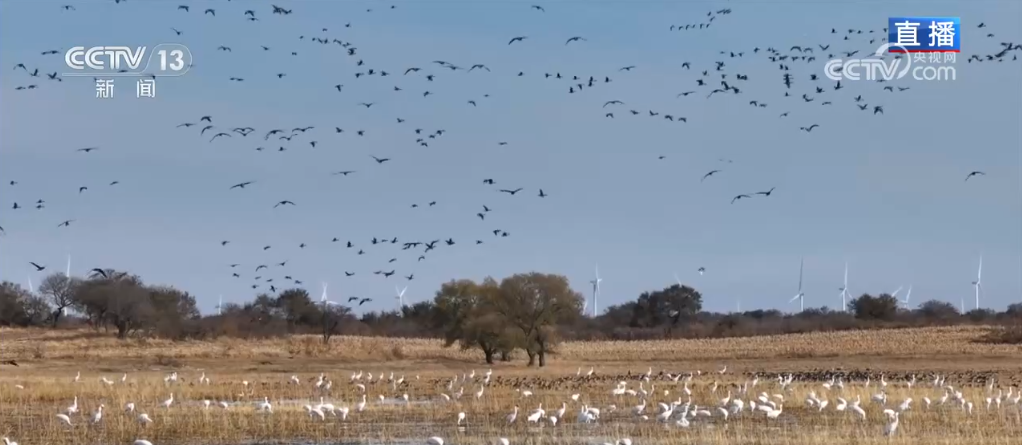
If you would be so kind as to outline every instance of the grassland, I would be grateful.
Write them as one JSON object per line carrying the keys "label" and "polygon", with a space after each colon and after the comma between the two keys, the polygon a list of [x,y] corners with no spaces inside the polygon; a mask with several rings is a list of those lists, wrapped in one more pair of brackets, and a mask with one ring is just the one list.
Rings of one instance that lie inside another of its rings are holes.
{"label": "grassland", "polygon": [[[384,441],[424,443],[426,436],[441,436],[449,443],[490,443],[502,436],[514,443],[604,443],[630,436],[634,443],[751,444],[1017,444],[1022,434],[1021,407],[1002,396],[1012,387],[1022,386],[1022,348],[978,343],[984,328],[936,328],[832,333],[734,339],[651,342],[563,343],[549,366],[541,370],[525,368],[523,360],[497,364],[482,397],[475,397],[485,367],[478,352],[446,348],[438,341],[344,337],[325,345],[315,336],[253,341],[226,339],[208,342],[174,342],[147,339],[122,341],[84,331],[0,330],[0,361],[15,360],[19,365],[0,369],[0,432],[23,444],[128,444],[140,437],[157,444],[306,442],[325,443]],[[654,418],[658,403],[687,398],[683,384],[660,374],[702,371],[689,385],[693,404],[714,409],[730,390],[760,374],[759,384],[745,399],[754,399],[759,392],[784,394],[783,414],[768,420],[763,412],[745,411],[726,420],[717,414],[693,419],[689,429],[639,418],[631,412],[643,397],[610,395],[617,381],[627,381],[630,389],[639,391],[640,377],[651,367],[654,373],[641,389],[649,391],[646,415]],[[881,373],[886,374],[889,409],[912,397],[912,408],[902,414],[897,434],[883,438],[884,406],[870,401]],[[943,375],[975,407],[971,415],[953,400],[937,407],[944,390],[928,384],[934,373]],[[365,383],[368,402],[365,412],[353,412],[363,392],[349,380],[358,371],[405,378],[400,386],[385,380]],[[329,416],[326,421],[311,418],[302,405],[319,403],[321,397],[335,405],[353,408],[347,420]],[[526,423],[524,418],[542,402],[550,414],[565,401],[568,411],[558,425]],[[849,400],[860,397],[867,414],[865,421],[833,409],[839,396]],[[855,373],[841,389],[822,389],[823,371],[834,369]],[[597,424],[582,425],[575,422],[582,401],[603,411]],[[81,412],[71,416],[73,426],[63,425],[57,417],[77,395]],[[798,376],[790,390],[781,390],[774,377],[784,371]],[[830,402],[827,409],[807,408],[805,400],[811,391]],[[313,383],[321,372],[333,383],[329,391],[315,389]],[[273,414],[256,413],[256,404],[266,396],[273,406]],[[523,409],[516,424],[508,426],[504,419],[516,404]],[[102,421],[94,426],[88,420],[101,403],[106,407]],[[1000,391],[1002,404],[987,411],[985,400]],[[579,367],[596,369],[592,378],[575,377]],[[443,402],[441,394],[452,396],[463,387],[464,395],[457,401]],[[154,422],[142,427],[135,418],[144,411]],[[467,428],[455,425],[457,412],[467,413]],[[922,380],[910,389],[904,381],[912,372]],[[866,369],[873,382],[867,389],[858,379]],[[174,370],[180,375],[177,384],[163,379]],[[160,405],[173,391],[175,400],[169,409]],[[128,402],[137,404],[135,414],[123,413]],[[460,380],[474,369],[476,382]],[[933,399],[934,406],[925,410],[922,397]],[[995,379],[991,396],[985,384],[989,378]],[[229,409],[218,408],[218,401],[229,402]],[[723,365],[729,366],[725,375],[715,372]],[[211,383],[197,382],[204,373]],[[302,384],[288,383],[295,374]],[[526,398],[518,389],[535,392]]]}

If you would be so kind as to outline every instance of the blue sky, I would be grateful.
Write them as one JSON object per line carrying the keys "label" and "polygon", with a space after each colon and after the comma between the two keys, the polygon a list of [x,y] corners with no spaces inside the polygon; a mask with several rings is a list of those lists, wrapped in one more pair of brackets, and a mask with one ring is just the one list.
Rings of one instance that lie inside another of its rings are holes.
{"label": "blue sky", "polygon": [[[196,295],[204,312],[213,311],[219,294],[229,303],[251,300],[255,265],[268,263],[275,285],[291,274],[318,297],[321,282],[329,282],[331,299],[368,295],[377,300],[361,309],[394,309],[394,284],[408,285],[407,302],[431,298],[442,281],[536,271],[565,274],[588,298],[595,263],[602,277],[601,308],[674,283],[673,273],[702,292],[709,310],[762,307],[794,310],[800,256],[805,256],[806,306],[837,306],[845,261],[853,295],[913,286],[912,300],[971,301],[979,255],[984,255],[984,307],[1002,308],[1022,297],[1022,193],[1020,189],[1020,109],[1022,61],[965,64],[967,55],[996,53],[1002,41],[1022,43],[1022,4],[1006,1],[916,2],[657,2],[277,1],[294,14],[274,16],[268,2],[70,1],[75,11],[61,11],[59,2],[11,0],[0,5],[0,226],[0,278],[24,284],[41,279],[29,260],[61,271],[70,251],[76,275],[98,266],[130,270],[149,282],[175,285]],[[795,83],[786,99],[777,64],[751,50],[832,43],[834,50],[874,51],[866,33],[841,41],[847,28],[881,31],[889,16],[961,16],[964,35],[956,82],[848,82],[836,93],[824,76],[825,57],[790,64]],[[92,78],[66,78],[60,83],[9,68],[20,62],[41,72],[65,72],[62,56],[69,46],[152,45],[180,42],[190,47],[196,66],[182,78],[158,78],[156,99],[135,98],[133,78],[118,78],[113,100],[96,99]],[[210,115],[217,130],[252,126],[254,134],[215,140],[175,125]],[[368,245],[373,236],[412,241],[455,238],[416,262],[421,251]],[[695,87],[703,69],[715,85],[714,61],[743,92],[705,97],[710,88]],[[565,80],[543,79],[544,72],[613,79],[572,95]],[[733,9],[705,30],[668,31],[671,24],[699,23],[721,8]],[[271,128],[317,127],[289,142],[261,138]],[[482,62],[492,71],[453,72],[432,63],[441,59],[463,67]],[[413,128],[447,131],[424,148],[417,145]],[[310,37],[338,38],[358,48],[353,58],[337,45],[310,43]],[[798,97],[812,90],[811,73],[827,92],[808,105]],[[860,93],[867,104],[884,106],[883,116],[857,110],[852,98]],[[773,188],[774,195],[729,203],[733,196]],[[646,116],[647,109],[688,118],[686,124]],[[392,76],[353,76],[370,68],[388,71]],[[504,188],[526,188],[515,197],[495,191]],[[483,222],[474,216],[485,204],[492,209]],[[259,22],[244,21],[245,9],[254,9]],[[245,190],[227,190],[242,181],[257,181]],[[908,91],[883,92],[883,85],[910,87]],[[370,272],[396,269],[389,280]],[[348,177],[329,175],[337,170],[358,170]],[[492,236],[494,228],[511,232],[506,239]],[[102,149],[87,154],[74,151],[91,145]],[[974,169],[988,174],[963,182]],[[369,155],[393,159],[378,166]],[[273,209],[281,199],[298,205]],[[745,52],[738,59],[718,51]],[[700,183],[703,173],[723,170]],[[588,40],[564,45],[574,35]],[[610,99],[626,104],[601,108]],[[235,262],[242,280],[230,276]],[[811,134],[798,129],[819,123]],[[508,46],[513,36],[529,38]],[[403,76],[414,65],[423,71]]]}

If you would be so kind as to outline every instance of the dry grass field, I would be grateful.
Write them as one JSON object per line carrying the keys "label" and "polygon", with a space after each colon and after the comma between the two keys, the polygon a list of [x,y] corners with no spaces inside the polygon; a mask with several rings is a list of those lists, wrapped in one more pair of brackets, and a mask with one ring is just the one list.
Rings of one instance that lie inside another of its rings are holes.
{"label": "dry grass field", "polygon": [[[480,353],[449,348],[434,340],[339,337],[326,346],[315,336],[253,341],[225,339],[210,342],[122,341],[90,332],[0,329],[0,361],[15,360],[19,366],[0,367],[0,433],[22,444],[129,444],[140,438],[156,444],[327,443],[425,443],[428,436],[440,436],[450,444],[494,443],[503,436],[513,443],[613,443],[628,437],[633,443],[710,444],[1018,444],[1022,433],[1018,392],[1022,384],[1022,347],[979,344],[984,328],[933,328],[688,341],[567,343],[560,346],[549,367],[529,370],[522,359],[493,366],[488,384]],[[346,419],[326,410],[325,421],[303,407],[320,405],[320,396],[327,403],[351,409]],[[898,429],[890,438],[882,434],[889,421],[883,409],[896,410],[909,397],[910,408],[900,413]],[[565,403],[566,412],[555,426],[548,419],[533,424],[525,419],[542,403],[546,419]],[[782,411],[774,418],[748,407],[762,394]],[[658,403],[680,402],[669,421],[657,422]],[[601,410],[598,420],[585,424],[577,422],[584,404]],[[858,397],[866,416],[862,420],[849,408],[837,410],[841,397],[850,404]],[[824,387],[827,369],[844,373],[843,386]],[[717,409],[729,392],[746,406],[734,413],[734,401],[724,405],[728,418]],[[688,400],[690,411],[700,410],[686,427],[676,424]],[[71,426],[57,418],[78,396],[78,412],[69,415]],[[783,388],[776,376],[793,372],[794,383]],[[611,394],[620,380],[635,394]],[[506,418],[517,404],[521,410],[516,422],[508,426]],[[805,401],[811,394],[828,404],[822,409]],[[257,412],[264,398],[271,404],[273,413]],[[945,387],[933,387],[934,375],[946,376]],[[100,422],[90,421],[101,404],[105,408]],[[888,396],[885,405],[871,399],[883,391]],[[144,412],[153,422],[141,425],[137,417]],[[364,393],[367,401],[363,412],[356,411]],[[466,421],[457,425],[458,412],[466,413]],[[634,412],[644,399],[646,408],[640,415]],[[125,413],[126,404],[134,402],[135,412]],[[908,384],[911,373],[919,377],[914,386]],[[321,373],[329,384],[315,385]],[[362,379],[352,382],[352,374],[362,371]],[[163,404],[173,392],[174,400],[168,408]],[[176,371],[177,382],[165,380]]]}

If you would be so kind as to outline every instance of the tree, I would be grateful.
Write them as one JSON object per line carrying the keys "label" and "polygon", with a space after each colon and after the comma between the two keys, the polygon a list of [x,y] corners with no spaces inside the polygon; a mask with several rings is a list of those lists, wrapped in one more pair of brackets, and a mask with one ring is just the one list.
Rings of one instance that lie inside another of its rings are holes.
{"label": "tree", "polygon": [[188,323],[201,317],[194,297],[188,293],[169,286],[149,287],[149,301],[155,316],[151,326],[157,333],[167,337],[181,337],[187,335]]}
{"label": "tree", "polygon": [[89,279],[78,283],[74,288],[74,305],[94,322],[96,327],[110,323],[117,331],[117,338],[124,339],[132,332],[147,327],[153,330],[154,312],[150,292],[139,276],[108,270],[103,274],[95,274]]}
{"label": "tree", "polygon": [[849,302],[849,307],[854,314],[856,318],[864,320],[890,320],[894,318],[898,312],[899,302],[896,298],[889,294],[884,293],[876,297],[866,294],[854,299]]}
{"label": "tree", "polygon": [[957,319],[960,315],[958,309],[952,304],[947,302],[935,300],[931,300],[921,303],[917,310],[918,314],[928,320],[933,321],[947,321]]}
{"label": "tree", "polygon": [[702,310],[701,295],[691,287],[679,285],[672,285],[659,291],[645,292],[640,295],[633,308],[631,325],[635,327],[655,327],[663,325],[669,322],[673,325],[684,319],[691,319]]}
{"label": "tree", "polygon": [[523,348],[529,357],[529,366],[534,365],[538,357],[540,366],[545,366],[547,353],[551,352],[557,340],[553,328],[560,323],[570,322],[581,316],[581,310],[584,300],[581,294],[572,290],[566,277],[534,272],[525,274],[517,274],[502,280],[498,291],[487,299],[494,312],[502,316],[506,323],[519,331]]}
{"label": "tree", "polygon": [[442,332],[447,347],[457,343],[465,350],[477,347],[481,350],[487,363],[492,365],[495,353],[505,350],[509,352],[515,347],[508,334],[505,319],[493,310],[492,301],[500,291],[496,281],[487,277],[482,283],[476,283],[471,280],[454,280],[443,284],[434,299],[433,326]]}
{"label": "tree", "polygon": [[315,326],[322,318],[320,314],[321,310],[312,301],[307,291],[300,288],[292,288],[281,292],[277,297],[276,302],[276,307],[282,311],[284,317],[288,324],[289,331],[293,332],[297,325]]}
{"label": "tree", "polygon": [[77,284],[78,280],[59,273],[53,273],[44,278],[39,287],[40,294],[47,298],[54,308],[52,315],[52,326],[56,327],[60,317],[66,313],[66,309],[74,304],[74,289]]}
{"label": "tree", "polygon": [[351,314],[351,308],[347,306],[335,305],[327,305],[321,310],[322,328],[322,339],[324,344],[327,344],[332,336],[340,333],[340,329],[344,321],[351,321],[355,319]]}
{"label": "tree", "polygon": [[31,326],[38,326],[45,323],[52,310],[44,299],[31,293],[12,282],[5,281],[0,284],[0,325]]}

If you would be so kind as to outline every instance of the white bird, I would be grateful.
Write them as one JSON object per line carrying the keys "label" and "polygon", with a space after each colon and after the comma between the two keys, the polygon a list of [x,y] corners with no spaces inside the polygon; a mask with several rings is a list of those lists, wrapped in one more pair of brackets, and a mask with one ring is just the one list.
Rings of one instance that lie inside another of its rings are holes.
{"label": "white bird", "polygon": [[364,410],[367,404],[367,399],[366,394],[362,394],[362,398],[360,402],[356,404],[356,411],[359,412],[365,411]]}
{"label": "white bird", "polygon": [[152,445],[151,441],[139,439],[134,441],[133,445]]}
{"label": "white bird", "polygon": [[80,380],[81,374],[79,370],[76,375],[73,379],[74,384],[75,383],[78,383]]}
{"label": "white bird", "polygon": [[460,412],[457,414],[457,418],[456,425],[461,425],[462,422],[466,420],[466,415],[464,412]]}
{"label": "white bird", "polygon": [[258,411],[271,412],[272,412],[272,406],[268,400],[268,397],[264,397],[264,401],[258,404],[257,409]]}
{"label": "white bird", "polygon": [[170,393],[170,397],[161,403],[164,407],[169,409],[174,400],[174,396],[173,393]]}
{"label": "white bird", "polygon": [[771,419],[775,419],[779,417],[783,410],[783,405],[779,405],[777,409],[771,409],[771,410],[767,412],[767,418]]}
{"label": "white bird", "polygon": [[517,418],[518,413],[519,411],[519,407],[515,404],[513,412],[506,416],[507,423],[509,424],[513,424]]}
{"label": "white bird", "polygon": [[428,438],[426,442],[429,445],[444,445],[444,439],[441,438],[436,436],[435,436]]}
{"label": "white bird", "polygon": [[104,406],[103,404],[100,404],[96,411],[93,415],[91,420],[93,424],[99,423],[101,421],[102,417],[102,413]]}
{"label": "white bird", "polygon": [[150,423],[152,423],[152,419],[145,413],[141,413],[137,418],[138,422],[144,426]]}
{"label": "white bird", "polygon": [[135,411],[135,404],[132,402],[130,402],[125,405],[124,410],[126,412],[131,413]]}
{"label": "white bird", "polygon": [[501,437],[497,439],[497,442],[501,445],[509,445],[509,439],[505,437]]}
{"label": "white bird", "polygon": [[899,412],[888,409],[889,410],[884,410],[884,414],[886,414],[890,421],[885,425],[884,432],[884,436],[892,436],[896,432],[899,422]]}
{"label": "white bird", "polygon": [[71,426],[71,421],[68,415],[64,414],[61,413],[56,415],[57,418],[65,423],[66,425]]}
{"label": "white bird", "polygon": [[6,445],[18,445],[18,443],[16,442],[11,441],[8,437],[3,437],[3,439],[2,439],[5,444]]}

